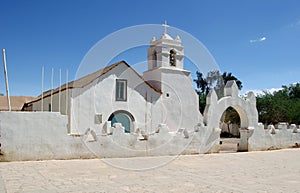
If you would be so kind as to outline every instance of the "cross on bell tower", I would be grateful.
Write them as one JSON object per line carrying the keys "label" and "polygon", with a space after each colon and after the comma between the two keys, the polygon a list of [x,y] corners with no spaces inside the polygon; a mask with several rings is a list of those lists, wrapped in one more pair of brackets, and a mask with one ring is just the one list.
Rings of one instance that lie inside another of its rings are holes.
{"label": "cross on bell tower", "polygon": [[162,25],[164,28],[164,34],[167,34],[167,27],[171,27],[168,25],[167,24],[166,19],[165,21]]}

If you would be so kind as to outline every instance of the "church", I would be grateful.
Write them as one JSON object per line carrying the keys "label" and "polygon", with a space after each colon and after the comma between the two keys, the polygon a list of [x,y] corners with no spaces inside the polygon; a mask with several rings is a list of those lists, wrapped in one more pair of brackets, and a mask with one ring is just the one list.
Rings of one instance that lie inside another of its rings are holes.
{"label": "church", "polygon": [[223,114],[229,106],[236,110],[240,118],[240,138],[237,145],[237,151],[252,151],[287,148],[300,143],[300,131],[293,123],[288,127],[287,123],[281,123],[276,130],[272,124],[266,130],[263,124],[258,122],[258,113],[256,107],[256,98],[253,92],[249,92],[246,97],[240,97],[236,81],[228,81],[224,88],[223,97],[219,98],[212,88],[206,98],[206,105],[203,115],[199,112],[199,105],[198,96],[193,87],[190,72],[184,69],[184,49],[180,37],[172,37],[165,32],[157,39],[153,37],[147,50],[147,68],[141,75],[125,61],[116,62],[83,77],[65,84],[57,88],[44,92],[39,96],[23,106],[24,111],[0,111],[0,161],[33,160],[87,158],[106,158],[144,156],[151,156],[212,153],[220,151],[220,122]]}
{"label": "church", "polygon": [[26,104],[27,110],[36,111],[44,111],[59,112],[68,116],[68,134],[82,134],[89,129],[93,130],[96,134],[106,133],[116,123],[121,123],[124,128],[124,133],[132,133],[139,130],[149,134],[155,132],[159,124],[164,124],[168,127],[170,131],[177,131],[181,129],[192,131],[197,124],[203,122],[203,118],[199,111],[198,97],[192,85],[192,79],[189,71],[184,69],[184,47],[182,46],[180,37],[173,38],[165,31],[158,40],[153,36],[148,49],[148,69],[142,75],[137,73],[129,64],[124,61],[117,62],[86,76],[74,81],[68,83],[56,89],[45,92],[34,100]]}

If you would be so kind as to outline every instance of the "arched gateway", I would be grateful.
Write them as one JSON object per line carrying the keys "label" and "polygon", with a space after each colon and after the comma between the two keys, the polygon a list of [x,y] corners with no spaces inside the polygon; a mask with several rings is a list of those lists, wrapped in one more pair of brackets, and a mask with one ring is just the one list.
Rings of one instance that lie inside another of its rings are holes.
{"label": "arched gateway", "polygon": [[212,129],[219,128],[220,120],[223,113],[228,107],[233,107],[238,113],[240,117],[241,125],[241,139],[239,145],[238,150],[243,151],[247,151],[247,141],[251,130],[255,128],[258,124],[258,113],[256,107],[256,100],[255,96],[253,92],[249,92],[245,99],[238,96],[238,88],[235,81],[228,81],[224,89],[224,97],[218,100],[217,94],[214,89],[210,91],[206,99],[206,107],[204,113],[204,124],[209,126]]}

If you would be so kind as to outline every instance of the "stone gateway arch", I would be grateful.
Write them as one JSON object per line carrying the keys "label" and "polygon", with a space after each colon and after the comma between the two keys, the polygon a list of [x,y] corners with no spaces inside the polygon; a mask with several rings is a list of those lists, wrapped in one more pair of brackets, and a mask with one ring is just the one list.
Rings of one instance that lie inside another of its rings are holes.
{"label": "stone gateway arch", "polygon": [[228,81],[224,89],[224,97],[218,99],[217,95],[214,89],[211,90],[208,95],[206,101],[207,104],[204,113],[204,124],[208,126],[212,129],[219,128],[220,120],[222,115],[227,108],[231,107],[235,109],[240,116],[241,126],[240,132],[241,134],[241,139],[237,149],[240,151],[248,151],[247,142],[252,130],[257,127],[258,123],[258,113],[256,107],[256,100],[255,96],[253,92],[249,92],[245,99],[238,96],[238,88],[235,81]]}

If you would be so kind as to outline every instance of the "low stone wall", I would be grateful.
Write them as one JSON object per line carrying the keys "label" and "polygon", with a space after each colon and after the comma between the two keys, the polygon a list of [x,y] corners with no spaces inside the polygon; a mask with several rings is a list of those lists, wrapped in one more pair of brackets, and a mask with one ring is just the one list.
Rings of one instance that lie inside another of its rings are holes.
{"label": "low stone wall", "polygon": [[249,137],[248,142],[248,151],[270,150],[276,149],[280,149],[292,147],[298,147],[300,144],[300,129],[299,129],[294,125],[292,124],[289,128],[286,123],[281,123],[276,130],[273,125],[269,125],[267,129],[264,129],[264,125],[260,124],[253,130],[253,134]]}
{"label": "low stone wall", "polygon": [[124,128],[119,124],[115,124],[115,126],[108,129],[107,133],[97,133],[91,128],[87,129],[85,133],[81,135],[73,135],[67,134],[67,126],[68,120],[67,116],[59,113],[43,112],[0,112],[0,126],[1,138],[0,136],[1,150],[0,161],[38,160],[59,159],[93,158],[97,157],[102,158],[123,157],[146,156],[174,155],[185,154],[193,154],[213,152],[218,152],[219,148],[219,143],[220,129],[209,129],[208,127],[201,125],[196,126],[194,131],[189,131],[182,129],[177,132],[169,132],[169,128],[163,124],[159,125],[157,132],[146,135],[139,131],[135,133],[124,133]]}
{"label": "low stone wall", "polygon": [[160,156],[186,154],[197,154],[218,152],[219,148],[219,143],[220,129],[216,130],[212,130],[204,126],[196,126],[194,131],[188,131],[184,129],[174,132],[169,132],[169,128],[164,124],[159,124],[157,132],[147,135],[140,133],[124,133],[124,128],[119,124],[115,124],[111,133],[96,135],[92,129],[83,137],[86,145],[97,157],[124,157],[147,156]]}
{"label": "low stone wall", "polygon": [[[124,133],[124,129],[121,124],[115,124],[113,128],[109,128],[104,132],[97,133],[91,128],[87,129],[85,133],[81,135],[71,135],[67,133],[68,121],[68,117],[59,113],[41,112],[0,112],[0,161],[42,160],[55,159],[98,158],[128,157],[143,156],[163,156],[168,155],[191,154],[213,153],[219,151],[219,145],[221,128],[212,128],[200,124],[195,127],[194,131],[189,131],[185,129],[181,129],[176,132],[169,132],[169,128],[164,124],[159,125],[156,132],[149,134],[145,134],[139,130],[134,133]],[[280,124],[277,130],[273,126],[269,126],[266,130],[261,123],[256,127],[241,130],[241,137],[238,149],[240,151],[251,151],[277,149],[299,146],[300,142],[300,130],[294,124],[288,128],[286,124]]]}
{"label": "low stone wall", "polygon": [[57,159],[87,158],[89,158],[93,156],[84,145],[80,137],[70,136],[67,133],[67,126],[68,120],[66,115],[61,115],[60,113],[40,112],[0,112],[0,135],[1,150],[0,161],[36,160]]}

